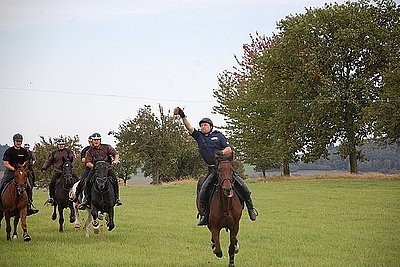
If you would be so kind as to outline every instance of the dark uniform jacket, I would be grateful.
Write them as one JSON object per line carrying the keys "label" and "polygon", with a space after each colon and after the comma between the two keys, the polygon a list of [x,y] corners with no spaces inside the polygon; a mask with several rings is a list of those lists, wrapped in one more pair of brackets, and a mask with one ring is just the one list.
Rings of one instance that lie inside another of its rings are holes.
{"label": "dark uniform jacket", "polygon": [[226,137],[220,132],[215,130],[207,134],[204,134],[199,131],[195,129],[191,135],[197,142],[200,154],[203,160],[209,165],[215,165],[215,152],[220,151],[229,146]]}
{"label": "dark uniform jacket", "polygon": [[66,159],[70,160],[72,162],[75,157],[75,156],[74,152],[70,149],[69,148],[65,148],[61,150],[56,150],[51,153],[43,165],[42,169],[46,169],[51,165],[53,165],[53,168],[54,172],[61,173],[62,171],[63,157]]}
{"label": "dark uniform jacket", "polygon": [[110,164],[111,164],[112,159],[110,156],[114,157],[119,153],[113,148],[107,144],[100,144],[99,147],[93,147],[95,146],[90,147],[86,153],[85,158],[85,163],[89,162],[94,164],[96,160],[104,160]]}

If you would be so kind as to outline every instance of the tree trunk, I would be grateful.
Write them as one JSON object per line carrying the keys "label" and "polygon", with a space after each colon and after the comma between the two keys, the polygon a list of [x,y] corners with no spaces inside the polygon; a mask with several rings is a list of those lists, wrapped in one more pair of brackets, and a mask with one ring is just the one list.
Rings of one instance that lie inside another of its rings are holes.
{"label": "tree trunk", "polygon": [[357,155],[356,153],[352,152],[351,152],[349,156],[350,169],[350,173],[353,174],[357,174],[358,172]]}
{"label": "tree trunk", "polygon": [[283,176],[290,176],[290,172],[289,163],[288,161],[284,160],[282,167],[283,167]]}

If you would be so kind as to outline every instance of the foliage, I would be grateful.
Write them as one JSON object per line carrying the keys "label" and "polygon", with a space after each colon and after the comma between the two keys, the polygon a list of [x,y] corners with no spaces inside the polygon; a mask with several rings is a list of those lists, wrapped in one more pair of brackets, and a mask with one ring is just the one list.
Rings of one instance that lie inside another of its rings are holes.
{"label": "foliage", "polygon": [[204,165],[199,157],[195,143],[183,128],[179,121],[176,117],[166,115],[162,107],[159,105],[159,118],[153,113],[150,106],[145,105],[143,108],[139,109],[137,116],[132,120],[128,120],[119,125],[119,130],[114,134],[118,141],[117,148],[122,152],[123,156],[134,169],[140,167],[146,176],[152,177],[153,183],[158,184],[164,181],[178,180],[190,176],[197,176],[204,172]]}
{"label": "foliage", "polygon": [[[339,143],[342,158],[349,158],[350,173],[357,173],[357,161],[362,158],[361,151],[357,150],[374,132],[375,119],[384,113],[384,109],[372,116],[368,116],[368,108],[390,96],[396,105],[389,108],[398,113],[396,98],[400,82],[393,73],[393,67],[400,61],[399,42],[400,8],[392,1],[368,1],[350,2],[340,5],[336,3],[327,5],[323,8],[308,9],[305,14],[290,15],[278,23],[279,33],[271,38],[261,37],[252,38],[251,44],[244,46],[244,56],[234,72],[225,71],[219,77],[219,88],[213,91],[219,105],[215,107],[216,111],[228,117],[228,130],[232,137],[241,147],[245,161],[254,165],[259,169],[263,169],[262,165],[273,166],[279,162],[284,168],[283,174],[289,174],[288,164],[299,160],[310,161],[327,156],[327,146],[333,143]],[[386,114],[375,126],[389,137],[397,138],[400,131],[397,122],[389,124],[390,129],[383,128],[391,118]]]}
{"label": "foliage", "polygon": [[[10,147],[6,144],[7,145],[1,145],[0,143],[0,154],[3,158],[4,152]],[[0,171],[4,171],[7,169],[2,165],[4,164],[0,164]]]}
{"label": "foliage", "polygon": [[61,138],[65,140],[66,144],[65,148],[66,147],[71,149],[77,156],[73,163],[74,171],[79,177],[83,173],[84,169],[84,164],[80,160],[80,151],[82,150],[82,146],[79,142],[79,138],[77,135],[72,137],[68,136],[61,136],[57,137],[50,137],[46,138],[40,135],[40,142],[35,144],[33,150],[36,156],[36,162],[34,166],[34,170],[36,175],[37,182],[40,187],[46,187],[49,183],[53,174],[52,166],[47,170],[45,172],[41,172],[41,169],[44,163],[53,151],[57,150],[57,146],[56,144],[57,140]]}

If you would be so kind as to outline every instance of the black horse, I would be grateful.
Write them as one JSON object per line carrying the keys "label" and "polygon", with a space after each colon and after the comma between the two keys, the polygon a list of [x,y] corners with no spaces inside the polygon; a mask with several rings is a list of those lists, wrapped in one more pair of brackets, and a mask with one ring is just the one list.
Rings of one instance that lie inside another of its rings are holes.
{"label": "black horse", "polygon": [[73,206],[73,202],[69,198],[69,193],[74,184],[79,178],[74,174],[72,162],[67,159],[63,158],[62,173],[61,178],[56,181],[55,188],[55,195],[54,200],[55,202],[52,216],[52,220],[56,220],[57,216],[56,211],[58,207],[59,219],[59,232],[63,231],[64,216],[63,211],[64,209],[69,208],[70,210],[70,222],[73,223],[75,219],[75,212]]}
{"label": "black horse", "polygon": [[103,160],[100,160],[95,162],[93,181],[91,189],[91,201],[90,208],[93,219],[92,224],[95,230],[99,228],[98,216],[99,212],[108,214],[108,218],[107,227],[110,232],[115,226],[114,223],[114,213],[115,199],[114,188],[111,181],[112,178],[109,175],[109,170],[112,168],[109,163]]}

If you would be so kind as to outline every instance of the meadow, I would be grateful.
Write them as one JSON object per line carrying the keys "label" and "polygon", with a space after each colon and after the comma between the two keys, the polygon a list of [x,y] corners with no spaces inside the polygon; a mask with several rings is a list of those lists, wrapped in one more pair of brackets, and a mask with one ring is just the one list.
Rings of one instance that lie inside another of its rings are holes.
{"label": "meadow", "polygon": [[[340,177],[336,179],[291,179],[246,180],[260,215],[255,222],[251,222],[244,210],[238,237],[240,248],[235,260],[236,266],[400,266],[400,178],[358,179]],[[38,214],[28,217],[28,229],[33,241],[25,244],[21,238],[11,241],[5,241],[5,221],[0,230],[0,266],[227,266],[228,233],[221,231],[224,256],[219,260],[210,250],[210,234],[207,228],[196,226],[195,193],[195,182],[184,182],[157,186],[121,187],[121,195],[124,205],[116,208],[116,228],[110,232],[103,226],[100,234],[95,235],[91,229],[90,238],[85,238],[82,229],[75,229],[67,220],[64,232],[58,232],[58,221],[51,221],[52,207],[42,205],[48,197],[47,191],[34,191],[34,204],[41,210]]]}

